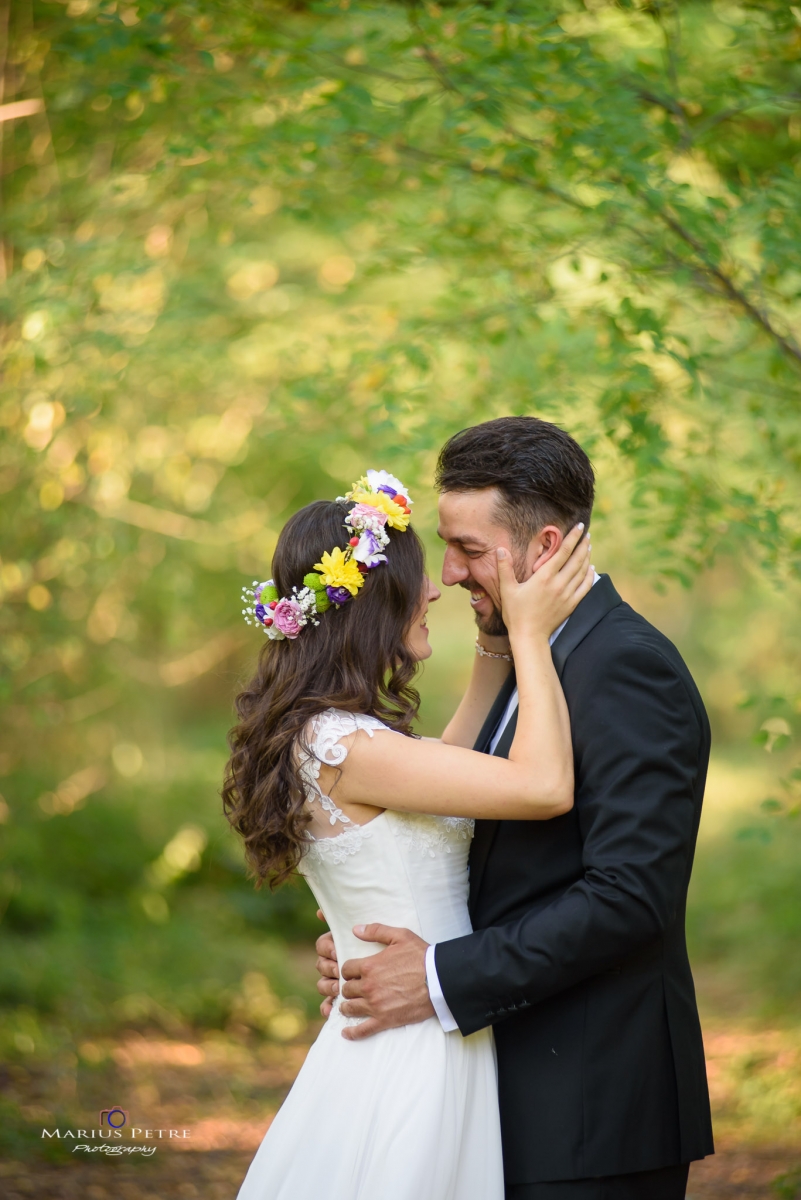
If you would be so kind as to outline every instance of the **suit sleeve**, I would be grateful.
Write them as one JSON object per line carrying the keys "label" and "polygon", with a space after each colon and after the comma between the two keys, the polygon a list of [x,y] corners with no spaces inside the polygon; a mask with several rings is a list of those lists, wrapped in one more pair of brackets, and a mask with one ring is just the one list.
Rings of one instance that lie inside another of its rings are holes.
{"label": "suit sleeve", "polygon": [[583,876],[544,908],[436,946],[436,967],[445,1000],[465,1036],[621,963],[659,937],[675,917],[684,896],[697,819],[694,797],[704,737],[700,715],[675,667],[653,646],[630,644],[577,685],[571,710],[577,787],[575,803],[583,847]]}

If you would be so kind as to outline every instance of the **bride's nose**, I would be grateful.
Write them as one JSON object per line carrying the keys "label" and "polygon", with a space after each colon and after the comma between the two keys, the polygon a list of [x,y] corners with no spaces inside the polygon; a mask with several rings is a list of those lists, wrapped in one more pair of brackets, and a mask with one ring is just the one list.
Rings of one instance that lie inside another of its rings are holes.
{"label": "bride's nose", "polygon": [[440,598],[441,598],[441,592],[429,577],[428,582],[428,587],[427,598],[429,603],[432,603]]}

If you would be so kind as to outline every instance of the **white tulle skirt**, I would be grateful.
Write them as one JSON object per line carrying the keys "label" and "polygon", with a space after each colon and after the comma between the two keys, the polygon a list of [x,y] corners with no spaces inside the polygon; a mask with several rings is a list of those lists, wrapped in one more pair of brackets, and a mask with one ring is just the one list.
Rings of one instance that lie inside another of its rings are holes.
{"label": "white tulle skirt", "polygon": [[294,1085],[270,1127],[247,1173],[237,1200],[504,1200],[495,1053],[490,1029],[464,1038],[457,1032],[445,1034],[436,1019],[382,1033],[360,1042],[347,1041],[340,1035],[346,1021],[335,1011],[312,1047]]}

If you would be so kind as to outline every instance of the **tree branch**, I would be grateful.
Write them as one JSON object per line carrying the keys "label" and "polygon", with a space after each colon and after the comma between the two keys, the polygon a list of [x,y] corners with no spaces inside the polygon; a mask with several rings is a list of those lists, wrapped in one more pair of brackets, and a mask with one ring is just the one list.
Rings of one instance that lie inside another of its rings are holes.
{"label": "tree branch", "polygon": [[797,364],[801,366],[801,349],[792,337],[785,336],[775,327],[769,314],[758,307],[718,264],[711,257],[701,243],[668,210],[656,207],[646,195],[645,199],[651,211],[655,213],[664,224],[691,249],[703,264],[706,270],[719,285],[723,292],[769,335],[783,353]]}
{"label": "tree branch", "polygon": [[589,214],[593,211],[591,207],[583,204],[575,198],[555,187],[513,172],[472,163],[466,160],[452,159],[423,150],[404,142],[394,142],[394,148],[410,157],[460,170],[473,175],[494,178],[507,183],[512,183],[553,197],[581,212]]}

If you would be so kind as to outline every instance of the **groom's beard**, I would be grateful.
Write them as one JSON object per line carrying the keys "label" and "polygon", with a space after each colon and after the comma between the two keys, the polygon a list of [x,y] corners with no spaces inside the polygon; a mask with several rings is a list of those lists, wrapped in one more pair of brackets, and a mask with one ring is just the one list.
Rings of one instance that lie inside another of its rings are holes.
{"label": "groom's beard", "polygon": [[[488,636],[497,637],[508,637],[508,631],[502,617],[501,611],[493,604],[492,612],[486,617],[476,613],[475,618],[478,630]],[[527,577],[527,569],[524,552],[516,552],[513,557],[513,566],[517,582],[523,582]],[[461,582],[460,586],[469,591],[482,590],[489,597],[484,588],[475,579],[469,579]]]}
{"label": "groom's beard", "polygon": [[476,618],[476,623],[480,632],[492,637],[508,636],[508,631],[502,618],[501,612],[493,606],[492,612],[487,617],[480,617],[477,613]]}
{"label": "groom's beard", "polygon": [[[475,619],[479,631],[489,636],[497,637],[508,636],[508,632],[499,609],[494,604],[491,613],[485,616],[475,613]],[[471,592],[480,586],[474,580],[461,582],[460,586]]]}

